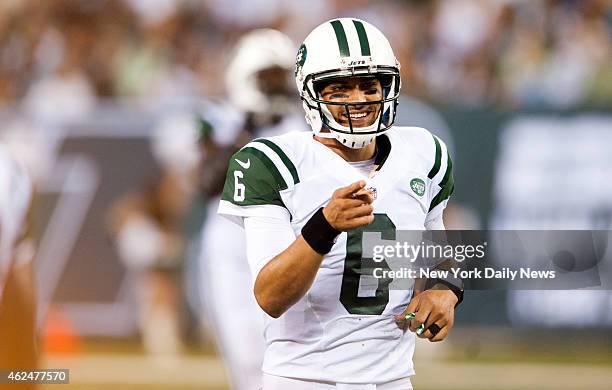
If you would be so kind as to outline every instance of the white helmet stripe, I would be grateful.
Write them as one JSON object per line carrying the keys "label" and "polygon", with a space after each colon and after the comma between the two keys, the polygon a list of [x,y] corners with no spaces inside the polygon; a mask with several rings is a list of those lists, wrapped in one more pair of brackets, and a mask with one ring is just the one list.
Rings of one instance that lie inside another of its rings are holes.
{"label": "white helmet stripe", "polygon": [[[371,51],[369,41],[365,27],[361,21],[358,20],[342,19],[331,21],[337,40],[341,56],[356,56],[360,54],[363,56],[371,56]],[[348,46],[348,52],[345,46],[345,41]],[[342,53],[347,53],[346,55]]]}
{"label": "white helmet stripe", "polygon": [[361,49],[357,32],[353,23],[351,23],[351,20],[343,19],[342,24],[346,33],[348,43],[350,51],[351,57],[361,56]]}

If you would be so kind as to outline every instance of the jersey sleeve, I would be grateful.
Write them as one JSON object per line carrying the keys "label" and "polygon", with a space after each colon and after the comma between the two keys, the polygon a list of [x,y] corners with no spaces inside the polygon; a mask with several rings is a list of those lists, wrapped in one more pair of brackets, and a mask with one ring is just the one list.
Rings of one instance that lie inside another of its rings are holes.
{"label": "jersey sleeve", "polygon": [[261,269],[271,260],[277,255],[286,249],[295,241],[296,237],[288,218],[281,218],[272,216],[249,217],[244,219],[244,227],[246,239],[247,255],[247,260],[253,277],[252,282],[254,284]]}
{"label": "jersey sleeve", "polygon": [[432,135],[435,146],[435,160],[428,176],[432,181],[432,187],[430,193],[430,200],[428,212],[425,222],[425,227],[429,230],[444,230],[444,225],[442,219],[442,215],[450,197],[454,191],[453,162],[446,146],[437,136]]}
{"label": "jersey sleeve", "polygon": [[248,144],[242,149],[233,155],[230,160],[218,212],[222,215],[243,226],[242,219],[246,217],[267,216],[281,216],[286,218],[290,215],[280,193],[296,184],[289,169],[286,163],[286,155],[279,156],[278,147],[267,140],[257,140]]}

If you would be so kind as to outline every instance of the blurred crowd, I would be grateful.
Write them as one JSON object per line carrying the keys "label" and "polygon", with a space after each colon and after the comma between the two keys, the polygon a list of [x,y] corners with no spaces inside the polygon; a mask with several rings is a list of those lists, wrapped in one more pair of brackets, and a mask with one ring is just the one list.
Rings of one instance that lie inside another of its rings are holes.
{"label": "blurred crowd", "polygon": [[175,104],[183,99],[223,95],[223,73],[230,49],[242,34],[255,27],[273,27],[285,32],[298,43],[312,27],[324,20],[339,16],[359,17],[378,25],[389,38],[402,64],[403,92],[440,105],[495,106],[504,108],[539,107],[569,108],[579,106],[609,106],[612,102],[612,65],[611,56],[612,4],[605,0],[388,0],[384,1],[346,0],[58,0],[51,1],[12,0],[0,2],[0,106],[7,107],[18,104],[29,113],[48,115],[61,106],[67,116],[84,114],[103,98],[120,98],[129,101],[153,101],[157,104]]}

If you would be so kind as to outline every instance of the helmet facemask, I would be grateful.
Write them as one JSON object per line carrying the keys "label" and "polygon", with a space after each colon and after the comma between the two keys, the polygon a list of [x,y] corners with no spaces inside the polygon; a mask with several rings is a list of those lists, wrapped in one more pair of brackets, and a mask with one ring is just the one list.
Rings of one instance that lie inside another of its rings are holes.
{"label": "helmet facemask", "polygon": [[[310,112],[308,118],[314,131],[316,127],[325,129],[330,132],[316,132],[318,136],[329,138],[335,138],[344,145],[351,148],[363,148],[373,141],[376,136],[385,133],[392,125],[395,118],[400,85],[399,70],[393,67],[364,67],[345,70],[336,70],[309,75],[304,84],[304,89],[302,93],[305,109]],[[349,77],[371,77],[379,80],[382,90],[382,99],[369,101],[353,102],[339,102],[324,100],[320,94],[322,86],[339,79],[343,79]],[[354,124],[349,113],[359,106],[372,106],[377,112],[377,116],[371,124],[359,127]],[[341,125],[333,116],[328,106],[342,106],[349,126]]]}

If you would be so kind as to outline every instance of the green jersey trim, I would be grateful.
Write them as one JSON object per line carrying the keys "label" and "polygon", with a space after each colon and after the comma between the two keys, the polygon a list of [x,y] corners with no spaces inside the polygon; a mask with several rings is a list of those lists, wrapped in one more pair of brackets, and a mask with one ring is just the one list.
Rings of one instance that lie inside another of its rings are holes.
{"label": "green jersey trim", "polygon": [[375,161],[376,171],[380,170],[386,161],[391,152],[391,143],[387,135],[384,134],[376,138],[376,142],[377,150]]}
{"label": "green jersey trim", "polygon": [[454,178],[452,170],[452,161],[449,154],[447,152],[447,168],[442,180],[439,184],[441,188],[440,192],[435,196],[431,203],[429,210],[430,211],[438,205],[450,197],[454,191]]}
{"label": "green jersey trim", "polygon": [[428,174],[428,179],[433,179],[438,173],[440,169],[441,165],[441,158],[442,154],[441,147],[440,143],[436,136],[432,134],[432,136],[435,142],[435,161],[434,166],[433,166]]}
{"label": "green jersey trim", "polygon": [[283,163],[290,173],[292,177],[294,185],[298,184],[300,182],[296,167],[287,156],[285,152],[277,145],[273,142],[267,139],[256,139],[251,142],[258,142],[263,144],[267,146],[275,152]]}

